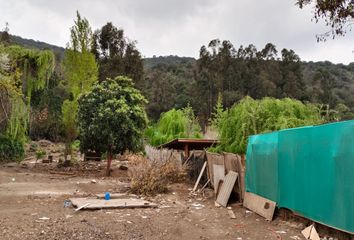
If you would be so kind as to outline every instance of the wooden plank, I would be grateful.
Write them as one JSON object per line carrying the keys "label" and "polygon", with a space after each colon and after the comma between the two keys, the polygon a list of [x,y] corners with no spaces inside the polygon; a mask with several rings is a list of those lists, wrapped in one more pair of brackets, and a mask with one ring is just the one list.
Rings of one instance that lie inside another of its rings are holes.
{"label": "wooden plank", "polygon": [[86,207],[90,205],[90,203],[87,203],[82,205],[76,209],[74,210],[77,211],[78,211],[85,208]]}
{"label": "wooden plank", "polygon": [[206,161],[205,161],[202,168],[197,180],[193,189],[193,192],[195,192],[199,184],[201,178],[205,170],[207,163]]}
{"label": "wooden plank", "polygon": [[243,206],[255,212],[270,221],[273,219],[274,211],[275,211],[276,203],[270,200],[249,192],[245,192]]}
{"label": "wooden plank", "polygon": [[224,156],[220,154],[206,152],[206,156],[208,164],[208,170],[209,178],[211,182],[211,185],[214,186],[213,169],[213,164],[220,165],[224,165]]}
{"label": "wooden plank", "polygon": [[213,175],[214,189],[215,195],[218,191],[219,182],[224,180],[225,174],[225,170],[224,165],[219,165],[213,164]]}
{"label": "wooden plank", "polygon": [[231,171],[225,176],[222,186],[221,186],[219,194],[218,194],[216,202],[225,207],[226,207],[232,191],[236,182],[238,175],[238,173]]}
{"label": "wooden plank", "polygon": [[84,209],[95,209],[116,208],[142,208],[157,207],[157,205],[153,203],[140,199],[116,199],[106,200],[102,199],[84,198],[72,198],[70,200],[74,206]]}
{"label": "wooden plank", "polygon": [[[133,194],[121,193],[114,193],[110,194],[110,196],[111,199],[116,199],[131,198],[137,198],[137,195]],[[105,198],[105,194],[96,194],[96,197],[100,199],[104,199]]]}

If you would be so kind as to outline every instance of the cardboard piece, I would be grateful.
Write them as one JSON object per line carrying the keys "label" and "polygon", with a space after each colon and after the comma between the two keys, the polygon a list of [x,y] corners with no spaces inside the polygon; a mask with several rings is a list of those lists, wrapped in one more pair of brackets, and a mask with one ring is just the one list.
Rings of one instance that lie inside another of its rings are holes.
{"label": "cardboard piece", "polygon": [[301,232],[306,239],[313,240],[320,240],[320,238],[315,228],[314,224],[311,225],[306,228]]}
{"label": "cardboard piece", "polygon": [[255,212],[270,221],[273,219],[274,212],[276,207],[276,203],[272,201],[262,197],[250,192],[246,192],[244,196],[244,199],[243,206]]}

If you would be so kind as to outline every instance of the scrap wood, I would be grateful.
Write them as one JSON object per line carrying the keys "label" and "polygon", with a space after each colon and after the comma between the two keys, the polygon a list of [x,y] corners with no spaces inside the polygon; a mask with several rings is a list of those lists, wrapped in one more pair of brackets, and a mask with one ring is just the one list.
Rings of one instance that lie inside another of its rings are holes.
{"label": "scrap wood", "polygon": [[71,198],[70,201],[72,202],[73,206],[84,206],[82,205],[89,204],[83,207],[83,209],[95,209],[114,208],[142,208],[157,207],[157,204],[155,204],[151,202],[140,199],[112,199],[108,200],[91,198]]}
{"label": "scrap wood", "polygon": [[90,203],[87,203],[82,205],[76,209],[74,210],[77,211],[78,211],[90,205]]}
{"label": "scrap wood", "polygon": [[225,176],[225,169],[224,165],[213,164],[213,174],[214,190],[215,194],[219,193],[218,192],[219,184],[219,182],[224,180]]}
{"label": "scrap wood", "polygon": [[229,171],[229,172],[225,177],[224,182],[220,188],[220,192],[219,193],[217,196],[216,202],[225,207],[226,207],[232,191],[238,177],[238,173],[237,173],[233,171]]}
{"label": "scrap wood", "polygon": [[234,214],[233,210],[228,210],[228,213],[231,219],[236,219],[235,212]]}
{"label": "scrap wood", "polygon": [[[137,198],[138,196],[134,194],[122,193],[111,193],[110,196],[111,199],[115,199],[132,198]],[[96,194],[95,196],[99,199],[103,199],[105,198],[105,194]]]}
{"label": "scrap wood", "polygon": [[210,181],[210,179],[208,179],[208,180],[205,184],[199,191],[202,192],[206,187],[209,183]]}
{"label": "scrap wood", "polygon": [[201,178],[205,170],[207,163],[206,161],[205,161],[202,168],[197,180],[194,187],[192,191],[195,192],[199,184]]}
{"label": "scrap wood", "polygon": [[315,228],[314,224],[311,225],[306,228],[301,232],[306,239],[313,240],[320,240],[320,238]]}
{"label": "scrap wood", "polygon": [[278,233],[276,233],[278,232],[270,228],[267,229],[269,230],[273,233],[274,233],[275,236],[276,234],[276,238],[282,240],[282,238],[280,234]]}
{"label": "scrap wood", "polygon": [[261,216],[262,216],[268,220],[272,221],[276,206],[276,203],[268,199],[262,197],[250,192],[246,192],[244,196],[244,199],[243,206],[255,212]]}

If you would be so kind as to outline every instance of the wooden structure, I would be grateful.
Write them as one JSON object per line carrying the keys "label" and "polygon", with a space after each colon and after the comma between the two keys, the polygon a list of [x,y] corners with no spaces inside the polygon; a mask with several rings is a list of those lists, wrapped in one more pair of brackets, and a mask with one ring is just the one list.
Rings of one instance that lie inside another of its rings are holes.
{"label": "wooden structure", "polygon": [[179,150],[183,150],[186,158],[188,158],[191,150],[204,150],[219,143],[218,140],[214,139],[204,139],[184,138],[178,138],[166,143],[161,145],[157,148],[165,148]]}

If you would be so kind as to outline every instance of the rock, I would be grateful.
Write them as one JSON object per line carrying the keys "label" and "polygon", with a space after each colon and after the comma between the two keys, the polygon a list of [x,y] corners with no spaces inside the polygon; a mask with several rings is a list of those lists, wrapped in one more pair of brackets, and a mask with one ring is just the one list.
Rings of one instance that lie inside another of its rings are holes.
{"label": "rock", "polygon": [[121,170],[125,170],[124,171],[128,170],[128,167],[124,165],[120,165],[118,168]]}
{"label": "rock", "polygon": [[97,182],[94,178],[93,180],[92,178],[91,183],[96,184]]}

